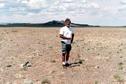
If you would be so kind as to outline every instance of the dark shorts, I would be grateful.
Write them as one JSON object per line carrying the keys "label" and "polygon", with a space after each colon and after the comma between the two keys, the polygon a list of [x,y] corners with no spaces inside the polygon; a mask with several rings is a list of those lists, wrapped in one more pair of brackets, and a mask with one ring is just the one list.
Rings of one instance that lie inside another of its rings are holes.
{"label": "dark shorts", "polygon": [[61,41],[62,47],[62,53],[70,52],[71,50],[71,44],[66,44],[65,42]]}

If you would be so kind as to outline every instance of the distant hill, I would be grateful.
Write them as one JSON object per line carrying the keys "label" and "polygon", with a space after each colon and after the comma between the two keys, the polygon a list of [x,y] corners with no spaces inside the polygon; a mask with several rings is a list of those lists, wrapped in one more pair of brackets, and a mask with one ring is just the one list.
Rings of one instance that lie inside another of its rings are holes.
{"label": "distant hill", "polygon": [[[63,21],[59,21],[53,20],[54,21],[50,21],[45,23],[10,23],[4,24],[0,24],[0,27],[60,27],[64,26],[64,22]],[[76,27],[99,27],[97,26],[89,25],[87,24],[83,24],[71,23],[71,26]]]}

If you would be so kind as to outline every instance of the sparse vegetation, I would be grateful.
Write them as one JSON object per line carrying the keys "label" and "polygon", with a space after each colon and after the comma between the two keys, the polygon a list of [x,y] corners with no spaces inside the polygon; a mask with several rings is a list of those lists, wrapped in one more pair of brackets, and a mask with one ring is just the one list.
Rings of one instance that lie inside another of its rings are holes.
{"label": "sparse vegetation", "polygon": [[119,75],[117,74],[113,76],[114,78],[117,82],[122,83],[124,82],[124,79]]}
{"label": "sparse vegetation", "polygon": [[52,49],[54,47],[52,46],[47,47]]}
{"label": "sparse vegetation", "polygon": [[41,83],[42,84],[51,84],[51,83],[48,79],[44,79]]}
{"label": "sparse vegetation", "polygon": [[123,63],[121,61],[119,64],[118,62],[119,70],[123,70]]}
{"label": "sparse vegetation", "polygon": [[95,84],[98,84],[98,81],[95,81]]}
{"label": "sparse vegetation", "polygon": [[12,30],[12,32],[19,32],[16,30]]}

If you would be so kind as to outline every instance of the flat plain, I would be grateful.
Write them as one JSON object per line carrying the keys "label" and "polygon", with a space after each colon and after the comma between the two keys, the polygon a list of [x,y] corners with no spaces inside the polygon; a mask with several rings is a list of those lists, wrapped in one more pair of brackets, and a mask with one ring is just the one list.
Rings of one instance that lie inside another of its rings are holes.
{"label": "flat plain", "polygon": [[71,66],[67,68],[63,68],[61,65],[61,45],[59,35],[59,28],[27,28],[23,27],[17,28],[19,27],[15,28],[10,27],[12,28],[0,28],[0,84],[126,84],[126,28],[96,28],[98,27],[92,28],[76,28],[74,29],[75,33],[75,37],[74,41],[72,45],[72,49],[70,57],[70,60]]}

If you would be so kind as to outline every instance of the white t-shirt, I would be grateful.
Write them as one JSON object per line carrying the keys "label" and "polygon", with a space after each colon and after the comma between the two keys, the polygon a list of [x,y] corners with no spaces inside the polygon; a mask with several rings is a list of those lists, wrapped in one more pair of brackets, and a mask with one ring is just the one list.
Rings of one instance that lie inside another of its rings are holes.
{"label": "white t-shirt", "polygon": [[[68,38],[72,38],[73,30],[71,27],[69,28],[66,26],[65,26],[60,29],[60,33],[58,34],[61,34],[66,37]],[[64,42],[67,44],[71,44],[71,40],[65,39],[60,40]]]}

